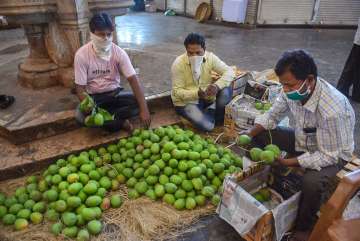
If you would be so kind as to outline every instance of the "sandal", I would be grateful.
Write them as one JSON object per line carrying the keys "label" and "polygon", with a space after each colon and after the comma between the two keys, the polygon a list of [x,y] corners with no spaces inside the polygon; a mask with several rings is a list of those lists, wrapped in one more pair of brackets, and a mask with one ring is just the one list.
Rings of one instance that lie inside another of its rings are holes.
{"label": "sandal", "polygon": [[7,108],[15,102],[15,97],[11,96],[4,95],[0,95],[0,107],[1,109],[5,109]]}

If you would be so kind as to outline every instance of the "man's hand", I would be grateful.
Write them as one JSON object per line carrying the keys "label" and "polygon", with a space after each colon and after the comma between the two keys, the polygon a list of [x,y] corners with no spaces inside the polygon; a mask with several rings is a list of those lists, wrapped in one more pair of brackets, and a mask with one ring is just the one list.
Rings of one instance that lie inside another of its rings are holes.
{"label": "man's hand", "polygon": [[248,135],[252,138],[256,136],[261,133],[261,132],[265,130],[266,129],[262,126],[258,124],[255,124],[253,127],[245,131],[246,132],[242,134],[246,134]]}
{"label": "man's hand", "polygon": [[208,86],[205,92],[207,97],[212,97],[216,96],[219,90],[219,88],[216,84],[212,84]]}
{"label": "man's hand", "polygon": [[78,97],[80,101],[80,102],[86,98],[85,94],[83,93],[86,93],[86,87],[81,85],[77,85],[77,83],[75,86],[76,94]]}
{"label": "man's hand", "polygon": [[297,167],[299,166],[299,162],[298,162],[297,158],[289,158],[287,159],[279,157],[275,160],[280,164],[284,166],[291,167]]}
{"label": "man's hand", "polygon": [[199,99],[206,99],[206,93],[200,88],[199,87],[198,93]]}
{"label": "man's hand", "polygon": [[288,164],[287,159],[285,159],[280,157],[276,159],[276,162],[280,164],[280,165],[287,166],[288,166]]}
{"label": "man's hand", "polygon": [[140,112],[139,114],[142,125],[146,128],[148,128],[150,126],[151,120],[150,114],[148,108],[145,98],[143,88],[137,76],[135,75],[128,77],[128,79],[127,79],[132,89],[139,106]]}
{"label": "man's hand", "polygon": [[151,123],[151,117],[149,112],[147,108],[144,110],[140,111],[139,115],[140,117],[141,123],[144,128],[149,128]]}
{"label": "man's hand", "polygon": [[252,129],[246,129],[248,130],[243,130],[239,132],[238,133],[239,137],[241,135],[246,135],[250,136],[250,130]]}

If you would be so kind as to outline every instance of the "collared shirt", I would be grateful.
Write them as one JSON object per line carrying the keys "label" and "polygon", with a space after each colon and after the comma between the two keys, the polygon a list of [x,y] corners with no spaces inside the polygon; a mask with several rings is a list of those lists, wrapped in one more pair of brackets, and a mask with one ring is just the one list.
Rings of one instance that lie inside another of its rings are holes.
{"label": "collared shirt", "polygon": [[182,55],[177,57],[173,64],[171,69],[172,81],[172,92],[171,94],[172,100],[175,106],[184,106],[189,103],[193,103],[198,101],[198,92],[199,88],[206,89],[208,85],[214,83],[210,72],[214,71],[221,75],[221,78],[215,82],[216,85],[221,89],[222,89],[230,85],[235,76],[233,69],[227,65],[222,61],[214,54],[206,51],[204,57],[204,61],[201,67],[201,72],[199,81],[195,81],[191,70],[191,66],[186,52]]}
{"label": "collared shirt", "polygon": [[[297,158],[301,167],[312,169],[321,170],[321,168],[336,164],[340,158],[348,162],[351,159],[354,148],[354,137],[355,115],[352,107],[347,98],[327,82],[318,78],[314,92],[308,101],[303,105],[298,101],[294,101],[287,98],[284,92],[281,93],[270,110],[256,119],[255,123],[262,125],[265,129],[274,129],[282,118],[290,111],[295,121],[295,149],[300,152],[305,152]],[[316,131],[312,133],[306,133],[303,128],[316,128]]]}
{"label": "collared shirt", "polygon": [[360,17],[358,21],[358,26],[356,34],[355,33],[354,44],[355,44],[360,46]]}

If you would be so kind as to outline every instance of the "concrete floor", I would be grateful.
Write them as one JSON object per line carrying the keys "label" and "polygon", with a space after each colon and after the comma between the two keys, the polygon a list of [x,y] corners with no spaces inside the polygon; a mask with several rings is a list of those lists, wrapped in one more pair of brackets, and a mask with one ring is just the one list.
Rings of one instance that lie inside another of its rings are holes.
{"label": "concrete floor", "polygon": [[[148,14],[143,13],[118,17],[116,21],[118,42],[123,47],[140,50],[146,52],[146,57],[136,54],[130,56],[139,70],[147,93],[162,92],[170,89],[170,78],[169,74],[171,63],[176,56],[184,52],[183,41],[188,32],[201,32],[207,39],[207,49],[215,53],[230,65],[237,65],[240,69],[257,70],[262,70],[273,67],[280,54],[285,50],[296,48],[304,48],[313,54],[317,62],[320,75],[333,84],[336,83],[351,47],[355,30],[310,29],[255,29],[251,30],[238,28],[206,24],[199,24],[191,19],[180,17],[166,17],[160,14]],[[27,55],[26,41],[21,30],[8,30],[0,32],[0,72],[2,77],[0,81],[1,93],[18,95],[27,94],[30,90],[24,90],[16,84],[16,65]],[[240,240],[240,238],[230,226],[215,217],[207,217],[195,226],[195,232],[185,234],[176,240],[181,241],[203,241],[207,240],[226,241]],[[63,97],[71,100],[66,103],[55,106],[64,110],[70,107],[68,102],[74,107],[75,101],[68,90],[56,86]],[[19,98],[17,106],[22,106],[21,101],[27,101],[32,98],[40,99],[39,96],[46,96],[40,91],[32,94],[28,94],[28,98]],[[357,121],[355,137],[356,143],[356,153],[360,155],[359,121]],[[353,103],[356,114],[359,119],[360,105]],[[4,81],[15,81],[12,85],[5,84]],[[5,112],[0,112],[0,116],[4,116]],[[54,93],[56,89],[53,89],[49,92]]]}
{"label": "concrete floor", "polygon": [[[179,17],[166,17],[160,14],[147,14],[126,15],[116,18],[117,34],[119,45],[132,48],[141,49],[151,52],[164,53],[178,55],[184,52],[183,42],[187,34],[191,32],[197,32],[201,33],[206,37],[208,50],[213,52],[230,65],[236,65],[242,69],[257,70],[261,70],[273,67],[282,52],[289,49],[299,48],[303,48],[307,50],[313,55],[317,62],[320,75],[332,83],[336,83],[348,54],[351,48],[355,30],[311,29],[289,29],[271,28],[245,29],[221,26],[216,26],[208,24],[200,24],[189,18]],[[169,65],[158,71],[165,71],[170,68],[170,62]]]}
{"label": "concrete floor", "polygon": [[244,241],[232,227],[216,215],[212,215],[200,219],[196,224],[192,226],[189,232],[186,232],[182,235],[174,239],[168,240],[166,241]]}

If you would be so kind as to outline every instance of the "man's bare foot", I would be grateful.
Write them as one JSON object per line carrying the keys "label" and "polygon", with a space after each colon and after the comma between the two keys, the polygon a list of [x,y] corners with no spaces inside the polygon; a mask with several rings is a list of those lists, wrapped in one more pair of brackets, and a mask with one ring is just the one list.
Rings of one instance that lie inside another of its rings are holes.
{"label": "man's bare foot", "polygon": [[130,134],[132,133],[134,128],[130,121],[129,120],[125,120],[122,126],[122,128]]}
{"label": "man's bare foot", "polygon": [[307,241],[309,239],[311,232],[309,231],[295,231],[292,236],[291,241]]}

